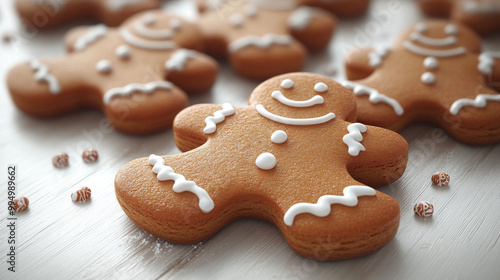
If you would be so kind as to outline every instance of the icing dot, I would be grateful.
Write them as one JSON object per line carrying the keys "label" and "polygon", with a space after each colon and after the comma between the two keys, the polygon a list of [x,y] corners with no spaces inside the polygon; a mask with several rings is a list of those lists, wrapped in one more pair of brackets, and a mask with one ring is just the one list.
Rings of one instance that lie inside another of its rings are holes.
{"label": "icing dot", "polygon": [[289,89],[293,87],[294,86],[294,82],[290,79],[286,79],[282,81],[281,86],[282,88]]}
{"label": "icing dot", "polygon": [[244,19],[242,15],[240,14],[232,14],[229,19],[232,26],[237,27],[241,27],[244,23]]}
{"label": "icing dot", "polygon": [[324,83],[320,82],[315,84],[314,89],[317,92],[326,92],[328,90],[328,86]]}
{"label": "icing dot", "polygon": [[281,144],[287,141],[287,136],[286,132],[282,131],[283,130],[278,130],[274,132],[271,137],[271,141],[276,144]]}
{"label": "icing dot", "polygon": [[444,30],[446,34],[451,35],[457,35],[458,33],[458,29],[456,25],[452,24],[447,24],[449,25],[446,25]]}
{"label": "icing dot", "polygon": [[436,69],[438,66],[439,65],[437,59],[434,57],[428,57],[424,60],[423,64],[426,69]]}
{"label": "icing dot", "polygon": [[96,69],[101,73],[107,73],[111,72],[112,68],[111,62],[108,60],[100,60],[96,65]]}
{"label": "icing dot", "polygon": [[176,18],[172,18],[169,22],[169,26],[173,29],[175,30],[179,30],[182,26],[182,24],[180,20]]}
{"label": "icing dot", "polygon": [[144,17],[144,23],[147,25],[152,25],[156,23],[156,15],[155,17],[154,13],[147,13]]}
{"label": "icing dot", "polygon": [[256,160],[256,164],[258,168],[265,170],[269,170],[274,168],[275,167],[277,162],[275,157],[273,154],[266,152],[259,155]]}
{"label": "icing dot", "polygon": [[421,81],[425,84],[433,84],[435,82],[435,78],[434,74],[429,72],[425,72],[421,77]]}
{"label": "icing dot", "polygon": [[124,45],[120,45],[115,51],[116,55],[120,58],[122,59],[126,59],[130,58],[130,50],[128,46]]}
{"label": "icing dot", "polygon": [[415,30],[420,33],[425,33],[427,30],[427,26],[423,23],[417,23],[415,26]]}
{"label": "icing dot", "polygon": [[248,4],[245,8],[245,14],[250,17],[255,17],[258,13],[258,9],[255,5],[251,4]]}

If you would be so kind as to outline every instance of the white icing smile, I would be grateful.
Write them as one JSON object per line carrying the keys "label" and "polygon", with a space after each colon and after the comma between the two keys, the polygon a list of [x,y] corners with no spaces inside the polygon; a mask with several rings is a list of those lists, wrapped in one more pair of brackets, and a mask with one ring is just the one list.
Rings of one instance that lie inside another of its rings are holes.
{"label": "white icing smile", "polygon": [[300,119],[283,117],[272,113],[266,110],[263,105],[260,104],[256,106],[257,111],[263,116],[273,121],[284,124],[295,125],[313,125],[325,123],[335,118],[335,113],[329,113],[323,116],[318,117],[314,118],[308,118]]}
{"label": "white icing smile", "polygon": [[281,103],[288,106],[295,107],[309,107],[313,106],[317,104],[323,104],[324,100],[322,96],[316,95],[313,97],[307,100],[301,101],[297,101],[289,99],[283,95],[283,93],[279,91],[274,91],[271,96]]}
{"label": "white icing smile", "polygon": [[451,49],[443,50],[439,50],[427,49],[416,45],[409,41],[405,41],[403,44],[404,48],[413,53],[423,56],[445,57],[450,57],[462,55],[466,53],[466,48],[464,47],[459,47]]}
{"label": "white icing smile", "polygon": [[143,49],[162,50],[171,50],[176,48],[177,46],[175,42],[171,41],[155,41],[147,40],[139,38],[133,34],[128,30],[124,28],[120,28],[120,34],[123,40],[128,43],[136,47],[143,48]]}
{"label": "white icing smile", "polygon": [[428,37],[419,33],[415,32],[411,35],[411,39],[414,41],[419,42],[426,45],[433,46],[448,46],[456,43],[458,39],[454,36],[449,36],[445,38],[439,38],[437,39]]}

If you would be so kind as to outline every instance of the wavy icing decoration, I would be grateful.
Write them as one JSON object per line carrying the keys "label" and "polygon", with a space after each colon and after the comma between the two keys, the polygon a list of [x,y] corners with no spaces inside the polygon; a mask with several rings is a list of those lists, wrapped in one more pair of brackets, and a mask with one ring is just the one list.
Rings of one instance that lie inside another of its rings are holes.
{"label": "wavy icing decoration", "polygon": [[159,181],[164,181],[173,180],[174,182],[173,188],[174,192],[179,193],[187,191],[193,193],[198,197],[199,201],[199,206],[202,212],[207,213],[213,210],[214,206],[214,202],[205,190],[197,186],[195,182],[186,180],[184,176],[180,174],[174,172],[172,168],[165,165],[163,158],[152,153],[149,157],[149,164],[153,166],[152,171],[156,174]]}
{"label": "wavy icing decoration", "polygon": [[87,46],[93,43],[106,35],[108,29],[107,28],[104,24],[98,24],[100,25],[96,25],[89,28],[87,33],[77,39],[72,48],[76,51],[82,51],[87,48]]}
{"label": "wavy icing decoration", "polygon": [[397,115],[402,115],[404,112],[404,110],[398,101],[385,95],[380,93],[375,89],[353,82],[349,81],[344,81],[340,83],[348,89],[352,90],[355,95],[369,95],[369,101],[373,103],[378,103],[382,102],[387,104],[391,106],[394,110]]}
{"label": "wavy icing decoration", "polygon": [[305,7],[300,7],[298,8],[289,16],[288,21],[288,26],[293,30],[298,30],[300,31],[306,29],[309,25],[314,16],[316,10],[314,8],[303,6]]}
{"label": "wavy icing decoration", "polygon": [[496,63],[495,58],[500,58],[500,52],[484,52],[479,55],[479,60],[478,69],[481,73],[485,75],[489,75],[493,74],[493,68],[495,67]]}
{"label": "wavy icing decoration", "polygon": [[145,49],[158,50],[172,50],[176,48],[177,48],[177,44],[175,42],[171,41],[158,41],[146,40],[139,38],[133,34],[128,30],[125,28],[121,28],[119,32],[120,32],[120,35],[124,41],[136,47],[137,47]]}
{"label": "wavy icing decoration", "polygon": [[41,82],[45,82],[49,85],[49,89],[52,94],[59,94],[61,90],[61,88],[59,82],[56,77],[50,74],[47,66],[43,64],[38,60],[32,60],[28,63],[33,71],[36,71],[34,76],[36,81]]}
{"label": "wavy icing decoration", "polygon": [[104,94],[103,100],[104,104],[109,105],[113,98],[120,96],[128,96],[135,92],[139,92],[143,93],[150,94],[159,89],[171,90],[173,88],[173,84],[169,82],[163,81],[155,81],[146,84],[134,83],[124,86],[126,87],[114,88],[109,90]]}
{"label": "wavy icing decoration", "polygon": [[229,52],[235,52],[241,49],[251,46],[255,46],[263,49],[271,47],[273,45],[287,45],[291,44],[293,40],[291,36],[287,35],[267,34],[262,36],[250,35],[242,37],[230,43],[229,48]]}
{"label": "wavy icing decoration", "polygon": [[211,134],[215,132],[217,124],[222,122],[224,121],[226,116],[234,115],[235,111],[234,107],[230,104],[228,103],[224,103],[221,110],[216,111],[213,116],[208,116],[205,120],[206,125],[203,131],[203,132],[207,134]]}
{"label": "wavy icing decoration", "polygon": [[462,108],[466,106],[470,106],[478,108],[483,108],[487,106],[488,101],[495,101],[500,102],[500,94],[478,94],[475,99],[462,98],[455,101],[450,108],[450,113],[453,115],[457,115]]}
{"label": "wavy icing decoration", "polygon": [[189,59],[192,59],[196,57],[198,53],[196,51],[185,49],[180,49],[176,51],[171,55],[171,57],[166,61],[165,66],[165,68],[170,71],[180,71],[184,70],[185,65]]}
{"label": "wavy icing decoration", "polygon": [[333,195],[326,195],[322,196],[318,199],[317,203],[299,203],[295,204],[288,209],[284,216],[284,221],[287,226],[292,226],[294,221],[295,217],[300,214],[307,213],[320,217],[325,217],[329,215],[331,211],[331,205],[335,204],[339,204],[352,207],[357,206],[358,202],[358,197],[363,196],[374,196],[376,193],[374,189],[367,186],[356,185],[352,186],[349,186],[343,189],[343,196]]}
{"label": "wavy icing decoration", "polygon": [[322,96],[316,95],[311,98],[307,100],[301,101],[292,100],[285,97],[281,91],[273,91],[271,95],[274,98],[281,103],[288,106],[295,107],[310,107],[315,105],[324,103],[324,100]]}
{"label": "wavy icing decoration", "polygon": [[389,51],[389,48],[385,47],[377,47],[374,51],[369,53],[369,64],[372,68],[376,68],[381,66],[384,58],[388,55]]}
{"label": "wavy icing decoration", "polygon": [[358,156],[361,150],[362,151],[366,151],[366,148],[360,143],[363,139],[363,137],[361,133],[365,133],[367,130],[366,126],[360,123],[353,123],[348,126],[347,129],[349,133],[345,135],[344,134],[343,141],[348,147],[348,153],[352,156]]}
{"label": "wavy icing decoration", "polygon": [[335,118],[335,113],[329,113],[325,115],[319,117],[313,118],[308,118],[300,119],[283,117],[272,113],[266,110],[263,105],[259,104],[256,107],[257,111],[263,116],[273,121],[284,124],[293,125],[313,125],[325,123]]}

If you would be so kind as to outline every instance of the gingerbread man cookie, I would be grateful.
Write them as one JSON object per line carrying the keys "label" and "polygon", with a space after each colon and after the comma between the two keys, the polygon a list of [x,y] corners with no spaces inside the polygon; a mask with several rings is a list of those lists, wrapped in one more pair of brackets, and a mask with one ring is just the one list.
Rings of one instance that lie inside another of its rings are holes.
{"label": "gingerbread man cookie", "polygon": [[241,218],[256,218],[271,222],[277,226],[293,250],[307,257],[323,260],[347,259],[372,253],[383,246],[393,238],[398,228],[400,210],[397,202],[392,198],[365,185],[378,186],[393,182],[401,176],[406,166],[408,145],[401,136],[388,130],[351,122],[356,120],[356,105],[351,93],[333,80],[319,75],[306,73],[294,73],[273,77],[254,89],[247,107],[234,107],[229,104],[219,105],[196,105],[183,110],[174,120],[174,133],[177,146],[186,153],[162,157],[154,155],[132,161],[120,170],[114,180],[117,198],[126,214],[139,226],[159,237],[177,243],[193,243],[206,239],[234,220]]}
{"label": "gingerbread man cookie", "polygon": [[435,20],[416,24],[403,33],[392,50],[382,48],[357,50],[349,54],[346,59],[347,75],[349,79],[363,79],[355,82],[347,81],[342,84],[352,90],[357,97],[359,121],[391,129],[397,131],[414,122],[429,122],[441,127],[458,140],[470,144],[483,145],[500,141],[500,94],[488,86],[489,81],[496,82],[500,81],[500,52],[485,52],[480,54],[481,42],[477,34],[461,24],[443,20]]}
{"label": "gingerbread man cookie", "polygon": [[304,6],[300,7],[292,1],[275,1],[249,0],[245,1],[218,1],[219,5],[204,4],[209,6],[199,19],[206,46],[206,52],[216,57],[228,57],[233,68],[241,75],[252,78],[263,79],[288,72],[299,71],[304,65],[307,55],[307,50],[321,50],[328,45],[336,24],[336,19],[324,10]]}
{"label": "gingerbread man cookie", "polygon": [[431,16],[449,17],[454,20],[466,25],[482,35],[486,35],[500,31],[500,1],[496,0],[417,0],[423,12]]}
{"label": "gingerbread man cookie", "polygon": [[218,69],[216,62],[211,58],[196,51],[202,49],[203,45],[200,32],[197,26],[176,16],[163,12],[158,11],[139,14],[127,21],[119,28],[108,28],[103,25],[75,29],[66,37],[66,45],[71,53],[64,57],[44,60],[34,60],[17,66],[9,72],[7,81],[13,100],[20,109],[31,115],[43,117],[59,115],[83,107],[94,107],[103,110],[113,126],[118,130],[126,133],[139,134],[155,132],[170,126],[176,113],[183,109],[187,103],[187,97],[183,90],[187,92],[198,92],[208,90],[215,81]]}
{"label": "gingerbread man cookie", "polygon": [[160,0],[16,0],[16,6],[17,10],[24,22],[37,29],[48,29],[67,22],[82,19],[97,19],[109,26],[117,26],[134,14],[147,10],[155,9],[160,7]]}

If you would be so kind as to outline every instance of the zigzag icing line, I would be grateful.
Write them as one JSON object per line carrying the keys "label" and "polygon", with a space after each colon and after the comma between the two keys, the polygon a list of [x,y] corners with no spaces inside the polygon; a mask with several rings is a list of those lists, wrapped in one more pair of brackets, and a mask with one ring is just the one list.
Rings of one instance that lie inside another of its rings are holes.
{"label": "zigzag icing line", "polygon": [[493,95],[491,94],[478,94],[475,99],[462,98],[454,102],[450,108],[450,113],[453,115],[457,115],[463,106],[470,106],[478,108],[483,108],[487,106],[488,99],[490,101],[495,101],[500,102],[500,94]]}
{"label": "zigzag icing line", "polygon": [[179,193],[187,191],[191,192],[197,196],[199,200],[199,206],[203,213],[207,213],[213,210],[214,206],[214,202],[205,190],[199,187],[192,181],[187,181],[184,176],[174,172],[172,168],[165,165],[163,158],[152,153],[149,157],[149,164],[153,166],[152,171],[156,174],[159,181],[164,181],[173,180],[174,182],[173,188],[174,192]]}
{"label": "zigzag icing line", "polygon": [[404,110],[398,101],[385,95],[380,93],[375,89],[353,82],[349,81],[344,81],[340,83],[345,87],[353,91],[354,95],[369,95],[369,101],[373,103],[378,103],[382,102],[387,104],[391,106],[394,110],[397,115],[402,115],[404,112]]}
{"label": "zigzag icing line", "polygon": [[162,89],[171,90],[173,86],[172,83],[164,81],[156,81],[145,84],[133,83],[121,88],[114,88],[107,91],[103,97],[103,101],[106,105],[110,104],[112,99],[118,96],[128,96],[135,92],[140,92],[149,94],[153,92],[158,89]]}
{"label": "zigzag icing line", "polygon": [[374,196],[376,193],[374,189],[370,187],[366,186],[355,185],[344,188],[343,192],[344,196],[330,195],[324,195],[319,198],[317,203],[299,203],[292,206],[288,209],[284,216],[284,221],[287,226],[292,226],[294,221],[295,217],[300,214],[307,213],[320,217],[325,217],[329,215],[331,211],[331,204],[339,204],[352,207],[358,205],[358,197],[363,196]]}
{"label": "zigzag icing line", "polygon": [[87,33],[79,38],[77,40],[73,46],[74,51],[82,51],[89,45],[96,41],[107,33],[107,28],[104,24],[101,24],[90,27]]}
{"label": "zigzag icing line", "polygon": [[362,133],[366,132],[367,130],[366,126],[360,123],[352,123],[354,124],[350,124],[347,128],[349,132],[350,133],[346,134],[343,138],[343,142],[348,146],[348,152],[351,156],[355,156],[359,155],[360,151],[366,151],[366,148],[360,143],[363,139]]}
{"label": "zigzag icing line", "polygon": [[229,48],[230,52],[235,52],[241,49],[251,46],[255,46],[263,49],[271,47],[273,45],[286,45],[291,44],[293,40],[291,36],[287,35],[267,34],[262,36],[250,35],[238,39],[230,43]]}
{"label": "zigzag icing line", "polygon": [[226,103],[222,105],[222,109],[215,112],[213,116],[208,116],[205,120],[206,125],[203,131],[204,133],[209,134],[214,133],[216,130],[216,125],[221,122],[224,121],[226,116],[232,115],[236,112],[235,111],[234,107],[230,104]]}

